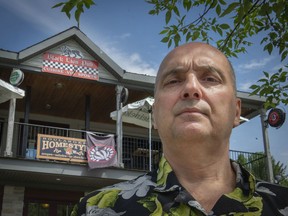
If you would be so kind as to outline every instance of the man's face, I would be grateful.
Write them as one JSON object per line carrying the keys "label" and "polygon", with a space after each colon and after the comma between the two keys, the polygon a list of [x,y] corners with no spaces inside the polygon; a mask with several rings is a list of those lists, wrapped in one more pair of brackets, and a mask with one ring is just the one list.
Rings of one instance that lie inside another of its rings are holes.
{"label": "man's face", "polygon": [[159,69],[158,76],[155,87],[155,101],[153,107],[154,127],[157,128],[163,143],[176,142],[205,141],[213,141],[228,142],[232,128],[238,125],[239,121],[241,106],[240,100],[236,98],[230,66],[225,56],[218,50],[206,44],[195,43],[191,43],[177,48],[169,54],[163,61]]}

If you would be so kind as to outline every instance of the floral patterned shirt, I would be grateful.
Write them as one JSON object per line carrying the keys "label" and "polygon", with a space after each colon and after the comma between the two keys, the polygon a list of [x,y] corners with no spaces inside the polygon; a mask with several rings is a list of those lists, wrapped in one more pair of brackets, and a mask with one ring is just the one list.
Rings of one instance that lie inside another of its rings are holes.
{"label": "floral patterned shirt", "polygon": [[256,181],[253,176],[236,162],[231,162],[236,174],[236,188],[231,193],[222,195],[216,203],[211,212],[206,212],[196,200],[182,187],[167,160],[163,156],[159,164],[159,169],[141,176],[133,180],[120,183],[97,190],[88,194],[75,206],[71,216],[118,216],[122,215],[133,216],[193,216],[210,215],[258,216],[263,215],[267,216],[284,215],[288,216],[288,188],[260,181]]}

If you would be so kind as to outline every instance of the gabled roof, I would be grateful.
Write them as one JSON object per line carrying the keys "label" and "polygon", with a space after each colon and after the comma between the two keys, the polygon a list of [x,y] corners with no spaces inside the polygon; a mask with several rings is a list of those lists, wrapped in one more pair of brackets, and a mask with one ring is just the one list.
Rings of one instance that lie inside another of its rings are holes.
{"label": "gabled roof", "polygon": [[101,64],[111,73],[116,77],[119,78],[123,76],[123,69],[118,65],[102,50],[89,39],[78,27],[72,27],[68,29],[42,41],[19,52],[18,57],[19,61],[24,61],[37,55],[41,53],[65,42],[66,41],[73,39],[80,45],[92,56]]}
{"label": "gabled roof", "polygon": [[6,65],[10,63],[14,66],[19,65],[23,62],[36,56],[54,47],[72,39],[74,40],[94,58],[102,65],[116,78],[122,83],[123,81],[125,84],[125,77],[129,78],[127,79],[128,83],[131,81],[140,82],[140,83],[149,81],[147,82],[153,85],[155,78],[150,75],[147,81],[147,75],[137,74],[133,74],[126,71],[124,77],[124,70],[116,63],[99,47],[84,34],[79,28],[75,27],[70,28],[61,32],[38,43],[24,49],[19,52],[13,52],[5,50],[0,50],[0,64]]}
{"label": "gabled roof", "polygon": [[0,50],[0,65],[4,65],[8,66],[10,62],[12,67],[19,66],[21,69],[21,63],[38,55],[52,48],[72,39],[74,40],[94,58],[110,72],[114,77],[118,79],[119,83],[126,84],[143,88],[148,87],[149,90],[153,90],[154,80],[155,82],[155,77],[146,75],[127,72],[124,70],[116,63],[99,47],[84,34],[78,27],[72,27],[68,29],[61,32],[42,41],[24,49],[19,52],[13,52],[5,50]]}

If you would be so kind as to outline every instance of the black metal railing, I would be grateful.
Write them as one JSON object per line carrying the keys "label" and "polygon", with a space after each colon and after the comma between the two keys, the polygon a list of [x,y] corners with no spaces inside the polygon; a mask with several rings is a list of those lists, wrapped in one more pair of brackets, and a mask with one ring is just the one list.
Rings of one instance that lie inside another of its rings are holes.
{"label": "black metal railing", "polygon": [[[17,137],[16,143],[17,147],[17,153],[16,157],[24,157],[30,159],[36,160],[37,136],[38,134],[42,134],[66,137],[72,138],[76,138],[85,139],[87,130],[80,130],[48,126],[33,124],[29,124],[16,122],[15,124],[14,133],[16,133],[14,137]],[[125,170],[126,169],[149,170],[149,142],[148,137],[125,136],[124,134],[122,144],[122,157]],[[230,150],[230,159],[241,162],[242,157],[246,158],[245,164],[242,164],[249,167],[253,163],[258,163],[260,159],[264,161],[263,154],[259,154],[248,152]],[[152,169],[156,168],[162,153],[162,148],[160,140],[152,139],[151,149],[152,163]],[[95,134],[100,135],[109,135],[101,132],[94,132]],[[4,121],[4,127],[2,122],[2,128],[6,127]],[[249,158],[253,158],[253,161],[249,161]],[[2,140],[2,144],[0,143],[3,148],[3,138]],[[23,156],[23,151],[21,149],[25,150]],[[2,135],[3,137],[3,130]]]}

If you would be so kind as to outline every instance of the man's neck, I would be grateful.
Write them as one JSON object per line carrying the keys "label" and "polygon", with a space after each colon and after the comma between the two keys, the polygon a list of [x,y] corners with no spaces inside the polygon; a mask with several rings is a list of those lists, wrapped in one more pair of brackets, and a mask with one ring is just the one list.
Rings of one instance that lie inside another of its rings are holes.
{"label": "man's neck", "polygon": [[170,155],[169,153],[165,154],[164,150],[164,155],[170,164],[178,179],[181,184],[201,205],[207,212],[211,211],[211,210],[217,201],[223,194],[231,192],[235,187],[236,181],[236,177],[232,167],[230,163],[229,154],[223,152],[221,157],[217,157],[217,152],[213,155],[208,155],[202,154],[198,150],[198,155],[188,154],[180,156],[174,153]]}

